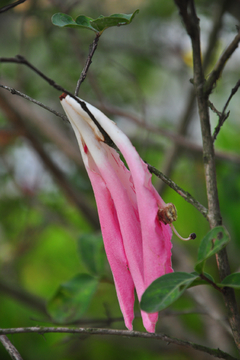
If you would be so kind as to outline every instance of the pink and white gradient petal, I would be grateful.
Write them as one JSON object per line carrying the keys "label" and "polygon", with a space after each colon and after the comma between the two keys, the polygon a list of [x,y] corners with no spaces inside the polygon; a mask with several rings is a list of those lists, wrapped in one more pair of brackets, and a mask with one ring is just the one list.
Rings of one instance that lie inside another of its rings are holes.
{"label": "pink and white gradient petal", "polygon": [[[139,300],[147,287],[158,277],[173,271],[171,265],[171,227],[159,221],[157,214],[159,209],[164,208],[165,204],[151,183],[151,176],[146,165],[142,160],[128,138],[115,124],[96,108],[85,102],[91,113],[121,151],[128,165],[129,171],[124,165],[116,151],[105,143],[101,133],[89,116],[75,100],[67,95],[61,98],[63,107],[72,125],[78,140],[83,159],[93,187],[97,204],[106,252],[112,270],[121,309],[123,313],[127,328],[132,329],[134,295],[133,290],[135,286]],[[143,323],[147,331],[154,332],[156,323],[159,313],[149,314],[142,312]]]}

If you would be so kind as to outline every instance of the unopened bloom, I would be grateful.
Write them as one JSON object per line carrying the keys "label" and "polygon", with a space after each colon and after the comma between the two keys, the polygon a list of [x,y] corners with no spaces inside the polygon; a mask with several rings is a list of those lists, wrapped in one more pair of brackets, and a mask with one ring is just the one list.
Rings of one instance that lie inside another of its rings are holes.
{"label": "unopened bloom", "polygon": [[[77,137],[83,160],[93,188],[97,205],[106,253],[112,271],[121,310],[123,314],[126,327],[131,331],[134,314],[134,288],[140,301],[143,291],[157,278],[173,271],[171,265],[171,230],[169,225],[162,221],[159,215],[166,205],[151,183],[151,176],[146,165],[140,157],[128,138],[116,125],[100,111],[83,100],[77,101],[64,93],[60,98],[63,107]],[[148,314],[142,311],[143,324],[148,332],[154,332],[159,313]],[[118,152],[106,143],[106,136],[111,139],[121,152],[128,166],[129,171],[120,159]]]}

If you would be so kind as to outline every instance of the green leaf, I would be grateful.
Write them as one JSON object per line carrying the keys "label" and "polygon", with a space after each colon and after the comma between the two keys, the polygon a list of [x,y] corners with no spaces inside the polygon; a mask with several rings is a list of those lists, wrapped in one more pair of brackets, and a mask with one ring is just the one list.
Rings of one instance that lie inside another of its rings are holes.
{"label": "green leaf", "polygon": [[76,26],[80,27],[87,28],[96,32],[98,31],[92,26],[91,27],[91,22],[92,18],[84,16],[85,15],[81,15],[76,18]]}
{"label": "green leaf", "polygon": [[224,279],[221,283],[217,284],[220,287],[229,287],[237,289],[240,289],[240,273],[234,273],[224,278]]}
{"label": "green leaf", "polygon": [[110,27],[126,25],[130,24],[135,16],[140,10],[136,10],[133,14],[114,14],[106,17],[102,15],[95,19],[81,15],[76,18],[76,22],[71,16],[61,13],[57,13],[52,16],[52,23],[57,26],[62,27],[73,27],[86,28],[93,31],[97,33],[102,33],[106,29]]}
{"label": "green leaf", "polygon": [[54,25],[61,27],[74,27],[78,25],[76,23],[72,17],[66,14],[61,13],[57,13],[52,16],[51,20]]}
{"label": "green leaf", "polygon": [[[218,226],[213,229],[207,233],[207,234],[202,240],[199,247],[197,265],[196,263],[195,269],[198,273],[202,273],[204,268],[205,262],[208,258],[215,254],[224,248],[230,240],[230,237],[226,229],[222,226]],[[214,243],[213,239],[215,239]]]}
{"label": "green leaf", "polygon": [[59,287],[54,295],[47,305],[47,309],[50,315],[56,322],[61,323],[66,323],[73,322],[77,320],[85,313],[92,298],[96,290],[98,284],[98,280],[87,274],[78,274],[71,279],[67,282],[59,286]]}
{"label": "green leaf", "polygon": [[84,234],[79,237],[78,242],[78,248],[81,259],[84,264],[89,272],[95,276],[99,276],[103,273],[104,269],[105,257],[105,252],[104,252],[102,236],[101,234]]}
{"label": "green leaf", "polygon": [[97,30],[100,32],[102,32],[106,29],[110,27],[117,26],[127,25],[131,23],[136,14],[139,13],[139,10],[137,10],[132,14],[114,14],[110,16],[107,17],[101,16],[96,19],[91,21],[91,25]]}
{"label": "green leaf", "polygon": [[164,275],[157,279],[147,288],[142,297],[141,301],[140,306],[142,310],[151,313],[156,312],[164,309],[176,301],[195,279],[199,277],[199,274],[195,275],[183,272],[177,272]]}

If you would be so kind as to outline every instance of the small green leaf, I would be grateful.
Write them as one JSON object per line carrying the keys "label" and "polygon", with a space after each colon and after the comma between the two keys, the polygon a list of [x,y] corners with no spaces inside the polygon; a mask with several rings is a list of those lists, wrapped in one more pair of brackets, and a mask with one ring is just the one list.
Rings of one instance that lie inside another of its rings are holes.
{"label": "small green leaf", "polygon": [[80,27],[87,28],[96,32],[98,32],[97,29],[94,28],[91,24],[91,22],[92,18],[84,16],[85,15],[81,15],[76,18],[76,26]]}
{"label": "small green leaf", "polygon": [[52,16],[51,20],[54,25],[61,27],[75,26],[77,25],[73,18],[70,16],[66,14],[61,13],[57,13]]}
{"label": "small green leaf", "polygon": [[78,248],[81,259],[84,264],[89,272],[94,275],[97,276],[101,276],[104,270],[105,257],[105,252],[104,252],[102,236],[101,234],[84,234],[79,237],[78,242]]}
{"label": "small green leaf", "polygon": [[[208,233],[202,240],[199,247],[197,265],[196,263],[195,269],[198,273],[202,273],[204,268],[205,262],[208,258],[215,254],[225,247],[230,240],[230,237],[226,229],[222,226],[217,226],[219,227],[216,227],[210,231]],[[213,239],[215,239],[214,243]]]}
{"label": "small green leaf", "polygon": [[156,312],[164,309],[176,301],[195,279],[199,277],[199,274],[195,275],[183,272],[178,272],[174,273],[171,273],[164,275],[157,279],[147,288],[142,297],[141,301],[140,306],[142,310],[151,313]]}
{"label": "small green leaf", "polygon": [[240,289],[240,273],[233,273],[228,276],[224,278],[224,279],[221,283],[217,284],[220,287],[229,287],[237,289]]}
{"label": "small green leaf", "polygon": [[70,280],[64,284],[60,285],[53,297],[50,300],[47,305],[47,309],[50,315],[56,322],[61,323],[66,323],[73,322],[77,320],[85,313],[92,298],[96,290],[98,284],[98,280],[87,274],[78,274]]}
{"label": "small green leaf", "polygon": [[80,15],[76,20],[76,21],[70,16],[66,14],[61,13],[57,13],[52,16],[52,20],[51,18],[53,24],[60,27],[75,27],[86,28],[91,30],[95,32],[99,32],[91,26],[90,22],[92,19],[83,15]]}
{"label": "small green leaf", "polygon": [[93,19],[84,15],[80,15],[76,18],[76,22],[71,16],[61,13],[57,13],[53,15],[51,20],[54,25],[61,27],[73,27],[86,28],[93,31],[97,33],[102,33],[106,29],[110,27],[117,26],[126,25],[130,24],[135,16],[140,10],[136,10],[133,14],[114,14],[106,17],[102,15],[95,19]]}
{"label": "small green leaf", "polygon": [[102,32],[106,29],[110,27],[117,26],[127,25],[131,23],[136,14],[139,13],[139,10],[137,10],[132,14],[114,14],[110,16],[106,16],[108,17],[101,16],[96,19],[91,21],[91,25],[100,32]]}

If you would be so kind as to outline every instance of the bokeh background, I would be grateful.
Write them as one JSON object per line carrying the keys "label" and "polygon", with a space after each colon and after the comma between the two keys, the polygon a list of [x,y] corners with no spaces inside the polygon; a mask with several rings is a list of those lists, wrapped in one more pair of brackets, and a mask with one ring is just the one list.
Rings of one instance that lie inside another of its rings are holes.
{"label": "bokeh background", "polygon": [[[73,132],[67,122],[27,100],[0,88],[0,328],[71,323],[86,326],[124,328],[112,278],[104,253],[93,192],[84,168]],[[73,93],[95,34],[87,30],[57,28],[51,22],[51,16],[58,12],[68,13],[75,19],[80,13],[95,18],[103,14],[140,12],[130,25],[108,29],[102,35],[86,80],[81,87],[79,96],[101,109],[127,133],[143,159],[172,178],[178,185],[189,192],[205,206],[207,205],[201,147],[201,133],[192,83],[192,59],[190,42],[173,1],[157,0],[77,0],[27,0],[26,2],[0,15],[0,41],[1,57],[13,57],[20,53],[45,74]],[[153,340],[101,336],[90,336],[21,334],[8,337],[26,360],[131,359],[146,360],[159,359],[170,360],[211,359],[208,355]],[[223,300],[214,290],[202,286],[189,290],[169,309],[160,313],[157,331],[236,354],[226,318]],[[239,218],[240,178],[240,124],[239,93],[236,93],[229,106],[230,114],[216,141],[216,161],[220,202],[223,220],[232,238],[228,250],[232,271],[239,272],[240,224]],[[206,77],[224,49],[234,38],[240,15],[240,1],[218,1],[198,0],[196,4],[202,32],[202,53],[206,63]],[[206,218],[153,175],[153,181],[165,202],[173,202],[179,211],[175,228],[184,237],[195,231],[197,240],[185,243],[173,236],[173,267],[175,271],[193,271],[199,242],[209,229]],[[58,97],[60,93],[24,65],[9,63],[0,63],[0,83],[16,89],[62,113]],[[61,285],[78,278],[79,274],[84,274],[93,284],[85,302],[79,310],[77,297],[74,304],[76,312],[67,319],[60,307],[64,299]],[[240,76],[240,52],[238,48],[229,61],[211,98],[214,105],[220,112]],[[207,270],[218,280],[215,258],[208,260]],[[137,302],[134,329],[143,331]],[[85,244],[91,244],[96,261],[89,260]],[[0,345],[0,360],[10,359],[5,349]],[[217,125],[218,116],[211,111],[212,130]],[[0,0],[1,7],[11,2]]]}

